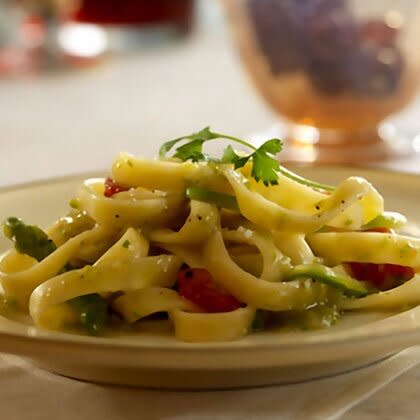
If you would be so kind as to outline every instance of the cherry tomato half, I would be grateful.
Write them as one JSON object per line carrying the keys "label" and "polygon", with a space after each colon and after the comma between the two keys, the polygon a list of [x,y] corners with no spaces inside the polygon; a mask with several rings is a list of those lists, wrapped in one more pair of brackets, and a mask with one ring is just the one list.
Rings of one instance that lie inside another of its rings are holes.
{"label": "cherry tomato half", "polygon": [[178,293],[185,298],[193,302],[205,311],[209,313],[229,312],[241,307],[242,305],[236,298],[220,288],[214,281],[210,274],[206,269],[200,268],[187,268],[179,271],[177,278]]}
{"label": "cherry tomato half", "polygon": [[113,195],[123,191],[127,191],[129,188],[123,186],[115,182],[112,178],[108,177],[107,177],[105,181],[105,185],[104,196],[107,197],[112,197]]}
{"label": "cherry tomato half", "polygon": [[350,262],[345,264],[346,268],[350,275],[361,281],[365,281],[370,283],[376,288],[380,290],[387,290],[397,286],[405,282],[413,277],[415,273],[414,272],[414,268],[391,264],[382,264],[366,263]]}

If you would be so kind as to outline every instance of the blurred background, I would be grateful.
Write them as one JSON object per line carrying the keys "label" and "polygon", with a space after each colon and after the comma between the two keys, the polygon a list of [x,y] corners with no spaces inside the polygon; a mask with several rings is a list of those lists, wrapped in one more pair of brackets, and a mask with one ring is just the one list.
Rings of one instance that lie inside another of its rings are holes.
{"label": "blurred background", "polygon": [[417,93],[420,77],[420,2],[414,0],[193,0],[0,0],[0,186],[108,167],[113,157],[120,149],[152,156],[161,142],[209,125],[218,130],[252,138],[255,143],[268,136],[278,135],[286,141],[287,149],[281,158],[292,161],[373,164],[415,171],[419,167],[417,154],[420,150],[420,102]]}

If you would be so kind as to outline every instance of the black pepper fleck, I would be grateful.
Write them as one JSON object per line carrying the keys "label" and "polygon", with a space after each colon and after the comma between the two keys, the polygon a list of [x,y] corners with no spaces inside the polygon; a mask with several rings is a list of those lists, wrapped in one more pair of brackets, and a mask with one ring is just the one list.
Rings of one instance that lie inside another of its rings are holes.
{"label": "black pepper fleck", "polygon": [[116,218],[118,219],[120,216],[119,214],[116,214],[115,217]]}
{"label": "black pepper fleck", "polygon": [[202,220],[202,216],[200,215],[198,215],[198,220]]}
{"label": "black pepper fleck", "polygon": [[318,205],[315,206],[316,210],[320,210],[320,206]]}

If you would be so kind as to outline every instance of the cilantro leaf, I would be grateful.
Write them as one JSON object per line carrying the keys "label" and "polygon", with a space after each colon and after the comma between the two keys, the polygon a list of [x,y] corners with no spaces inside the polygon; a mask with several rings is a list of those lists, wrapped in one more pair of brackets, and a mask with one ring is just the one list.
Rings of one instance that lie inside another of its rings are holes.
{"label": "cilantro leaf", "polygon": [[268,153],[272,154],[276,154],[280,152],[281,152],[283,145],[281,141],[281,140],[274,138],[267,141],[263,144],[260,146],[258,150]]}
{"label": "cilantro leaf", "polygon": [[[204,142],[214,139],[219,138],[218,134],[211,132],[210,127],[205,127],[205,128],[195,133],[172,140],[166,142],[160,147],[159,151],[159,155],[161,158],[165,157],[168,152],[178,143],[185,140],[189,140],[189,142],[182,146],[177,148],[174,157],[177,157],[183,160],[187,160],[193,157],[197,160],[204,160],[205,156],[202,152],[202,146]],[[191,153],[188,151],[191,150]],[[201,157],[201,159],[197,158]]]}
{"label": "cilantro leaf", "polygon": [[246,156],[241,156],[237,155],[233,148],[229,145],[225,150],[221,160],[222,163],[233,163],[236,170],[237,169],[243,166],[252,158],[252,171],[251,173],[253,177],[257,182],[261,180],[266,185],[273,185],[277,184],[278,174],[280,167],[275,155],[282,150],[282,142],[278,139],[271,139],[266,142],[251,154]]}
{"label": "cilantro leaf", "polygon": [[262,180],[265,185],[276,184],[278,176],[277,173],[280,167],[275,156],[282,148],[282,142],[278,139],[270,139],[258,148],[259,149],[243,140],[227,135],[212,132],[209,127],[205,128],[197,132],[187,136],[172,140],[163,144],[159,152],[161,157],[166,155],[178,142],[186,141],[186,143],[176,148],[173,157],[180,159],[183,161],[191,160],[192,162],[207,161],[211,160],[203,152],[203,144],[207,141],[217,139],[227,139],[243,145],[253,150],[254,152],[244,156],[238,155],[230,144],[226,147],[220,160],[211,159],[212,161],[222,163],[232,163],[235,169],[243,167],[251,159],[253,163],[252,176],[258,181]]}
{"label": "cilantro leaf", "polygon": [[225,149],[222,157],[220,160],[221,163],[233,163],[235,168],[236,169],[237,169],[244,166],[248,161],[250,159],[251,155],[245,156],[239,156],[229,144]]}
{"label": "cilantro leaf", "polygon": [[270,185],[274,185],[278,184],[278,174],[280,167],[279,162],[275,158],[271,157],[259,149],[252,155],[253,162],[251,174],[257,182],[261,180],[266,186]]}
{"label": "cilantro leaf", "polygon": [[232,163],[236,160],[240,158],[239,157],[234,150],[231,145],[228,145],[224,150],[223,154],[220,160],[221,163]]}
{"label": "cilantro leaf", "polygon": [[[176,148],[173,157],[177,158],[183,161],[190,160],[194,162],[202,161],[226,164],[228,163],[233,164],[235,169],[242,168],[247,162],[252,161],[252,169],[251,174],[257,182],[261,181],[266,185],[277,185],[279,173],[299,183],[321,191],[333,191],[334,187],[316,182],[303,178],[280,165],[276,156],[282,149],[282,142],[278,139],[274,138],[267,141],[258,148],[247,142],[239,138],[232,136],[211,131],[209,127],[205,128],[195,133],[172,140],[165,143],[160,147],[159,152],[160,157],[163,158],[180,142],[185,142],[184,144]],[[252,153],[243,156],[237,154],[230,144],[226,147],[222,156],[220,159],[211,158],[203,152],[203,146],[205,142],[212,140],[221,140],[223,139],[228,140],[242,145],[252,150]]]}
{"label": "cilantro leaf", "polygon": [[282,142],[278,139],[271,139],[262,144],[252,155],[253,165],[251,174],[257,182],[261,180],[266,186],[278,184],[278,174],[280,170],[280,165],[275,155],[282,150]]}
{"label": "cilantro leaf", "polygon": [[205,127],[205,128],[196,133],[193,134],[188,137],[192,140],[201,140],[206,141],[218,138],[220,137],[217,133],[213,133],[210,129],[210,127]]}
{"label": "cilantro leaf", "polygon": [[181,141],[185,139],[184,137],[181,137],[170,141],[168,141],[161,145],[161,146],[159,149],[159,156],[160,158],[164,158],[168,152],[172,149],[174,145]]}
{"label": "cilantro leaf", "polygon": [[172,156],[180,159],[183,161],[190,160],[196,162],[206,160],[206,156],[203,153],[202,149],[204,140],[197,139],[189,142],[177,148],[176,153]]}

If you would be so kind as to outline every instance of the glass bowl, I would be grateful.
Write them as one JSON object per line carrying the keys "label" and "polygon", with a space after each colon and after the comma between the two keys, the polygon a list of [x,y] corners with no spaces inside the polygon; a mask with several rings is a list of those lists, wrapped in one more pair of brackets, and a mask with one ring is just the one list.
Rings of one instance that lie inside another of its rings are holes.
{"label": "glass bowl", "polygon": [[401,110],[412,100],[418,89],[420,78],[420,1],[413,0],[222,0],[232,26],[241,57],[254,83],[266,100],[277,113],[289,121],[286,131],[282,133],[286,138],[288,147],[287,160],[296,160],[338,162],[356,162],[385,159],[407,150],[394,137],[385,139],[386,130],[378,130],[384,119]]}

